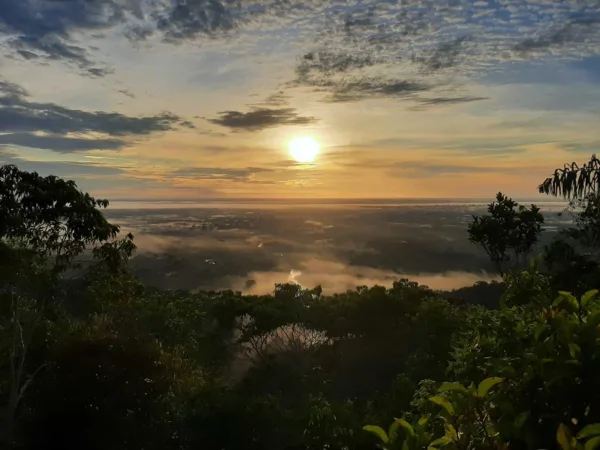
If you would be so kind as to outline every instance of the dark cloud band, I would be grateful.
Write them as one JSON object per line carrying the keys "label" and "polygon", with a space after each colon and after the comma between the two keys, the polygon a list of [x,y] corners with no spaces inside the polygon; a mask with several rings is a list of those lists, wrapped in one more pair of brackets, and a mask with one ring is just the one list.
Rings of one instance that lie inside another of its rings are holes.
{"label": "dark cloud band", "polygon": [[227,127],[234,130],[240,130],[257,131],[266,128],[284,125],[301,125],[314,123],[318,120],[312,117],[305,117],[298,114],[295,109],[291,108],[272,109],[264,108],[254,108],[247,112],[231,111],[227,111],[220,113],[220,117],[215,119],[208,120],[215,124]]}
{"label": "dark cloud band", "polygon": [[[23,88],[13,83],[0,80],[0,134],[0,145],[13,145],[40,148],[63,152],[82,151],[94,149],[119,149],[127,143],[122,138],[148,135],[152,133],[170,130],[180,126],[189,127],[193,125],[177,116],[167,112],[155,116],[133,117],[113,112],[96,111],[92,112],[68,108],[51,103],[41,103],[29,101],[29,95]],[[99,133],[109,137],[95,138],[87,138],[72,137],[71,134],[88,134]]]}

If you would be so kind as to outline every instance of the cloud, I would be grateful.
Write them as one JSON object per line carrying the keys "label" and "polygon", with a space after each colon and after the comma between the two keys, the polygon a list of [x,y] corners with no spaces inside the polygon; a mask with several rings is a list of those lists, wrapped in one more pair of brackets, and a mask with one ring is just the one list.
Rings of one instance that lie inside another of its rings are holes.
{"label": "cloud", "polygon": [[41,136],[33,133],[8,133],[6,134],[0,134],[0,146],[17,146],[35,148],[49,150],[64,153],[93,150],[117,150],[123,148],[126,144],[124,141],[116,139],[94,139],[74,138],[57,135],[45,135]]}
{"label": "cloud", "polygon": [[134,94],[132,93],[127,89],[121,89],[116,92],[118,92],[130,98],[136,98]]}
{"label": "cloud", "polygon": [[9,38],[6,42],[16,53],[29,60],[56,60],[77,66],[92,76],[102,76],[108,73],[107,69],[98,67],[87,50],[73,43],[72,34],[81,31],[100,31],[110,28],[123,21],[128,13],[132,12],[135,0],[100,0],[91,2],[86,0],[56,1],[21,0],[4,2],[0,12],[0,32]]}
{"label": "cloud", "polygon": [[[308,86],[330,93],[322,100],[333,103],[355,101],[377,97],[406,99],[420,102],[418,109],[436,105],[447,105],[480,100],[484,98],[473,96],[443,96],[445,91],[457,89],[450,81],[425,75],[453,68],[458,64],[467,47],[467,43],[472,41],[471,36],[460,36],[447,43],[423,50],[421,54],[412,52],[408,54],[408,58],[398,54],[381,51],[381,46],[402,45],[401,38],[397,37],[383,44],[361,44],[352,39],[350,48],[332,49],[329,43],[323,49],[306,53],[300,60],[296,67],[296,79],[289,86]],[[420,98],[423,92],[438,93],[436,98]],[[382,76],[386,72],[397,73],[399,69],[405,76]],[[378,75],[370,75],[372,71]]]}
{"label": "cloud", "polygon": [[576,18],[565,22],[560,27],[543,32],[534,37],[527,38],[514,46],[514,50],[518,53],[524,56],[538,51],[564,46],[567,44],[584,40],[586,31],[591,27],[600,23],[600,17],[591,15],[586,17]]}
{"label": "cloud", "polygon": [[152,133],[170,130],[180,126],[188,127],[193,125],[177,116],[167,112],[152,116],[133,117],[114,112],[86,111],[67,108],[51,103],[41,103],[29,101],[29,95],[23,88],[13,83],[0,80],[0,134],[0,143],[6,145],[33,146],[61,152],[81,151],[93,149],[108,149],[115,150],[124,146],[126,142],[122,139],[104,138],[76,138],[68,135],[73,134],[98,133],[114,137],[127,137],[148,135]]}
{"label": "cloud", "polygon": [[471,37],[469,36],[461,36],[449,42],[442,44],[433,50],[431,54],[423,56],[415,56],[414,61],[422,64],[427,71],[433,72],[454,67],[458,63],[459,57],[465,52],[466,43],[470,41]]}
{"label": "cloud", "polygon": [[[363,161],[373,149],[409,149],[421,151],[426,150],[442,150],[446,154],[456,153],[477,154],[485,154],[486,157],[495,156],[515,155],[526,151],[526,146],[539,144],[548,143],[547,137],[531,136],[495,136],[478,135],[455,138],[444,137],[441,139],[421,137],[417,138],[404,137],[398,138],[377,139],[370,141],[335,147],[344,151],[323,155],[336,163],[340,160]],[[383,167],[388,166],[386,161],[374,160]],[[356,150],[356,153],[348,155],[348,149]]]}
{"label": "cloud", "polygon": [[333,51],[329,49],[321,49],[321,50],[306,53],[302,58],[296,69],[297,74],[300,79],[306,79],[313,73],[317,73],[329,75],[372,66],[378,62],[373,55],[354,54],[341,50]]}
{"label": "cloud", "polygon": [[[371,85],[414,83],[433,89],[451,84],[459,77],[489,70],[491,64],[509,60],[526,60],[551,55],[558,58],[577,59],[585,55],[598,54],[600,13],[596,0],[565,0],[560,2],[513,0],[494,2],[474,2],[466,0],[414,0],[399,2],[384,2],[373,0],[342,2],[331,0],[294,1],[266,0],[231,1],[227,0],[73,0],[69,1],[22,0],[7,2],[0,11],[0,33],[7,37],[3,41],[15,55],[34,61],[62,61],[80,68],[91,76],[102,77],[111,71],[95,60],[94,50],[83,45],[87,36],[115,36],[136,41],[158,37],[169,43],[178,44],[203,39],[212,43],[254,45],[276,40],[290,55],[289,48],[301,56],[297,66],[297,86],[310,86],[330,94],[325,101],[346,101],[377,97],[410,98],[397,91],[377,88],[361,90],[361,80],[368,77]],[[295,33],[281,32],[293,28]],[[358,94],[349,93],[351,86]]]}
{"label": "cloud", "polygon": [[257,131],[266,128],[284,125],[297,125],[312,124],[318,120],[313,117],[305,117],[298,114],[295,109],[291,108],[270,109],[268,108],[252,108],[249,112],[229,111],[221,112],[219,118],[209,120],[210,122],[236,130],[240,130]]}
{"label": "cloud", "polygon": [[188,0],[184,2],[176,2],[175,6],[163,17],[160,18],[157,23],[157,29],[163,32],[166,42],[177,42],[194,38],[201,34],[206,34],[210,35],[220,31],[227,31],[233,29],[236,25],[235,17],[232,11],[227,7],[227,3],[216,0]]}
{"label": "cloud", "polygon": [[1,94],[0,100],[4,100],[6,102],[17,102],[28,95],[25,89],[15,83],[0,79],[0,96]]}
{"label": "cloud", "polygon": [[249,167],[242,169],[212,168],[186,168],[177,170],[169,173],[169,177],[178,178],[184,178],[196,180],[216,180],[239,181],[247,181],[254,175],[266,172],[271,172],[270,169]]}
{"label": "cloud", "polygon": [[306,53],[300,60],[296,67],[296,79],[287,85],[291,87],[302,86],[309,86],[314,88],[318,91],[325,91],[329,93],[323,100],[332,103],[355,101],[367,98],[380,97],[395,97],[412,98],[419,92],[426,91],[432,88],[428,84],[412,80],[401,80],[388,77],[368,75],[364,73],[362,69],[393,62],[385,57],[378,57],[376,52],[365,52],[360,47],[352,49],[332,49],[326,47],[315,51]]}
{"label": "cloud", "polygon": [[596,140],[596,141],[576,142],[567,143],[561,144],[561,147],[566,150],[572,152],[584,153],[589,155],[594,154],[600,153],[600,140]]}
{"label": "cloud", "polygon": [[[469,77],[485,74],[504,61],[529,61],[551,55],[556,60],[576,60],[588,55],[597,55],[600,42],[600,13],[594,0],[567,0],[560,2],[532,2],[517,0],[484,3],[459,0],[437,2],[432,0],[412,0],[407,2],[363,2],[346,7],[334,4],[327,12],[327,21],[315,22],[324,24],[317,35],[317,48],[305,53],[296,66],[297,86],[309,86],[327,94],[324,101],[352,101],[381,97],[418,100],[420,96],[416,91],[409,95],[378,89],[361,89],[355,82],[368,77],[379,79],[385,72],[387,83],[402,80],[415,80],[428,91],[436,93],[436,100],[422,100],[418,108],[452,104],[482,99],[478,96],[440,96],[437,91],[459,86]],[[350,87],[357,87],[355,95],[349,92]]]}
{"label": "cloud", "polygon": [[291,97],[282,91],[275,92],[277,93],[272,94],[266,98],[262,105],[270,107],[282,107],[287,105],[289,98]]}
{"label": "cloud", "polygon": [[99,67],[94,67],[94,63],[89,59],[87,51],[82,47],[66,43],[56,36],[46,36],[42,37],[32,36],[21,36],[10,41],[10,45],[15,49],[18,54],[28,60],[48,60],[65,61],[73,64],[81,68],[90,76],[97,77],[101,77],[111,73],[110,69]]}
{"label": "cloud", "polygon": [[419,105],[412,109],[419,109],[424,106],[445,105],[476,102],[474,101],[488,100],[490,97],[466,96],[459,96],[455,97],[442,97],[420,98],[418,99]]}
{"label": "cloud", "polygon": [[0,148],[0,163],[15,165],[21,170],[38,172],[42,174],[50,174],[65,177],[105,176],[126,175],[125,170],[121,168],[108,166],[100,163],[88,163],[55,161],[32,161],[25,159],[10,151]]}
{"label": "cloud", "polygon": [[[419,102],[415,109],[421,109],[431,106],[447,105],[484,100],[488,97],[472,96],[460,96],[454,95],[448,96],[447,91],[455,91],[456,87],[437,81],[418,80],[418,76],[413,79],[401,80],[383,76],[345,75],[338,77],[325,72],[316,76],[304,76],[289,84],[290,87],[301,86],[309,86],[314,88],[318,91],[324,91],[328,94],[323,97],[322,101],[329,103],[335,103],[354,102],[367,99],[380,98],[393,98]],[[422,97],[426,93],[438,94],[436,97]]]}
{"label": "cloud", "polygon": [[325,100],[331,102],[343,102],[360,100],[365,98],[382,97],[392,97],[415,98],[418,93],[429,90],[431,88],[423,83],[412,81],[399,81],[374,78],[367,78],[348,82],[342,82],[334,86],[331,95]]}
{"label": "cloud", "polygon": [[407,162],[397,163],[394,168],[390,171],[393,175],[401,177],[415,177],[419,178],[426,177],[433,177],[441,175],[456,175],[478,173],[527,173],[530,169],[526,167],[517,167],[479,166],[452,164],[441,164],[433,162],[425,162]]}

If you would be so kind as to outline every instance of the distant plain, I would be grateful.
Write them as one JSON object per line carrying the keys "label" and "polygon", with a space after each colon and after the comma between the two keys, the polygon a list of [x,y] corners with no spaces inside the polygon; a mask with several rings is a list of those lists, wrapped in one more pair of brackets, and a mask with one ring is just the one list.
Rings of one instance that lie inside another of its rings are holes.
{"label": "distant plain", "polygon": [[[390,285],[397,279],[408,278],[436,289],[449,290],[471,285],[476,282],[498,279],[486,255],[468,240],[467,227],[472,215],[484,213],[488,202],[480,200],[437,200],[344,200],[295,201],[291,200],[216,201],[193,204],[119,203],[111,205],[107,214],[109,220],[121,226],[124,232],[133,232],[139,249],[133,261],[133,269],[147,285],[167,289],[211,290],[230,289],[252,294],[270,293],[276,283],[296,282],[307,288],[321,285],[325,293],[341,292],[362,285]],[[560,229],[570,223],[570,215],[558,215],[567,205],[561,202],[534,202],[541,207],[546,219],[540,245],[546,242]],[[522,201],[526,206],[532,201]]]}

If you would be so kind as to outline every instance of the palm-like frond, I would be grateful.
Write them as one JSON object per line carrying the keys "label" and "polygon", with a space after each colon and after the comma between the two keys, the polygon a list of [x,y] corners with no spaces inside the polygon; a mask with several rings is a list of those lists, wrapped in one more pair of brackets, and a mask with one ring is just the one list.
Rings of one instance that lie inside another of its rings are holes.
{"label": "palm-like frond", "polygon": [[556,169],[553,175],[545,180],[539,187],[539,192],[554,196],[561,196],[568,199],[577,198],[581,198],[590,193],[596,193],[600,191],[600,161],[594,153],[589,162],[580,167],[574,162],[570,164],[565,164],[563,169]]}

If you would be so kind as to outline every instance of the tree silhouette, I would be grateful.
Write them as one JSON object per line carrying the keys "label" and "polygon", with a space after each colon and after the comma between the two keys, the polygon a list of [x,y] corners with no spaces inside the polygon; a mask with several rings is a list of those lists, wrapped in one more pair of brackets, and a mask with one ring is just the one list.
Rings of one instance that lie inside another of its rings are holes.
{"label": "tree silhouette", "polygon": [[524,267],[528,256],[537,242],[544,219],[538,207],[533,205],[529,208],[519,204],[515,201],[499,192],[496,197],[496,201],[488,205],[488,215],[474,216],[468,227],[469,241],[481,247],[489,257],[499,274],[503,276],[509,264]]}
{"label": "tree silhouette", "polygon": [[577,198],[582,198],[589,194],[597,194],[600,190],[600,161],[594,153],[589,162],[580,167],[574,162],[565,164],[563,169],[557,168],[552,177],[547,178],[539,187],[539,192],[554,196],[561,196],[568,199]]}
{"label": "tree silhouette", "polygon": [[67,181],[55,176],[42,177],[38,173],[21,171],[15,165],[0,166],[0,239],[9,242],[12,246],[32,249],[42,257],[54,259],[53,265],[58,273],[64,270],[73,259],[84,251],[87,246],[109,241],[117,236],[120,227],[108,223],[100,210],[108,207],[109,201],[102,199],[96,199],[88,194],[81,192],[73,181]]}

